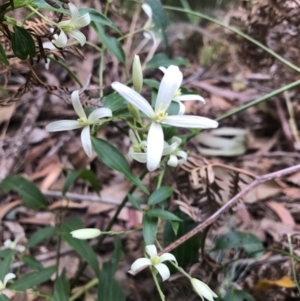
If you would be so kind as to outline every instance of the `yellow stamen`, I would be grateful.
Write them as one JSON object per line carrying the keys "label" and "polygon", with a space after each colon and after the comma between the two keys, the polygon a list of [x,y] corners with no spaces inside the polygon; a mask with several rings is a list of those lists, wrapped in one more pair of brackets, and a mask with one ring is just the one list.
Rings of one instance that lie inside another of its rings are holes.
{"label": "yellow stamen", "polygon": [[151,261],[152,265],[156,265],[160,263],[160,257],[158,255],[154,255],[151,259]]}

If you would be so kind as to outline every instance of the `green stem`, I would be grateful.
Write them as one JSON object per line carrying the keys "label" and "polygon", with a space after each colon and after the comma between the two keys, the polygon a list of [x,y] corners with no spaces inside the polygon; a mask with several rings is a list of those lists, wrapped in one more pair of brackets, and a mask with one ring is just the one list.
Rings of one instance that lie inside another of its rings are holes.
{"label": "green stem", "polygon": [[165,166],[159,176],[156,189],[157,191],[161,186],[162,182],[165,171]]}
{"label": "green stem", "polygon": [[[297,280],[297,274],[296,270],[295,263],[294,259],[291,256],[290,261],[291,259],[292,272],[294,280],[294,283],[295,281],[299,294],[300,292],[300,285]],[[291,240],[291,236],[288,234],[287,236],[289,248],[290,255],[294,255],[293,248]]]}
{"label": "green stem", "polygon": [[94,278],[89,282],[81,289],[75,292],[69,299],[69,301],[73,301],[80,297],[81,295],[94,286],[98,284],[98,278]]}
{"label": "green stem", "polygon": [[57,23],[54,22],[47,18],[43,15],[37,10],[30,5],[27,5],[28,8],[33,12],[39,16],[48,23],[56,27],[57,27]]}
{"label": "green stem", "polygon": [[182,12],[187,14],[191,14],[207,20],[219,25],[237,34],[247,40],[251,42],[265,51],[276,58],[284,64],[286,65],[295,71],[300,73],[300,68],[285,59],[281,56],[279,55],[275,52],[251,37],[241,31],[218,20],[208,16],[202,13],[189,10],[183,8],[179,8],[170,6],[164,6],[165,9],[170,10]]}
{"label": "green stem", "polygon": [[154,268],[150,268],[152,276],[153,276],[153,279],[154,281],[158,292],[161,300],[164,301],[165,301],[165,297],[161,289],[159,284],[154,270],[152,269]]}
{"label": "green stem", "polygon": [[[229,112],[222,115],[215,120],[220,121],[221,121],[230,117],[236,114],[246,110],[267,100],[270,98],[282,93],[299,85],[300,85],[300,80],[298,80],[291,83],[273,91],[255,100],[237,108],[230,111]],[[188,136],[188,140],[192,138],[201,132],[201,130],[198,131]]]}
{"label": "green stem", "polygon": [[51,56],[47,57],[52,61],[64,68],[70,75],[80,86],[80,87],[84,87],[83,86],[81,82],[77,76],[69,67],[69,66],[64,63],[64,62],[56,60],[56,59]]}

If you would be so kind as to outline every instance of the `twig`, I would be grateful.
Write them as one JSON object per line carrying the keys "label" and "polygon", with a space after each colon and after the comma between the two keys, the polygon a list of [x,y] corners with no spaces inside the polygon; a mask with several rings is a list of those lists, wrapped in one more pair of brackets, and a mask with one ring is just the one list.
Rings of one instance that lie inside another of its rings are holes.
{"label": "twig", "polygon": [[189,232],[171,244],[162,251],[161,250],[160,254],[166,253],[171,251],[204,229],[215,222],[222,214],[235,204],[250,191],[266,181],[277,179],[294,172],[300,171],[300,164],[294,166],[261,176],[257,177],[254,181],[243,190],[239,192],[236,196],[231,199],[223,206],[207,219]]}

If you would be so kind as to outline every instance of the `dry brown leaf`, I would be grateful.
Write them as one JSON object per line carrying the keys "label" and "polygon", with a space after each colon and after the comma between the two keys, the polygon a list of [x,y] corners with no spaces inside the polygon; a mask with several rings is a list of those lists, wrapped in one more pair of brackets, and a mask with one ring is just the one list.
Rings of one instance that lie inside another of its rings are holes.
{"label": "dry brown leaf", "polygon": [[270,201],[265,204],[274,211],[278,216],[283,223],[290,226],[294,227],[295,223],[294,219],[291,214],[285,207],[284,205],[278,202],[272,201]]}
{"label": "dry brown leaf", "polygon": [[178,205],[180,210],[186,214],[192,219],[195,221],[197,220],[197,218],[195,212],[195,208],[194,208],[188,204],[184,202],[179,200],[175,200],[174,203]]}
{"label": "dry brown leaf", "polygon": [[280,279],[276,280],[260,279],[256,285],[255,284],[254,291],[256,291],[257,292],[267,290],[274,286],[276,286],[284,288],[295,288],[296,286],[296,285],[293,280],[289,277],[287,276],[285,276]]}
{"label": "dry brown leaf", "polygon": [[8,106],[0,107],[0,125],[3,122],[8,121],[10,120],[15,111],[16,105],[16,103],[12,103],[14,104]]}
{"label": "dry brown leaf", "polygon": [[48,190],[54,183],[58,178],[61,173],[62,169],[60,164],[55,163],[51,165],[50,164],[49,169],[51,169],[51,170],[47,175],[45,179],[43,181],[40,186],[40,189],[44,190]]}
{"label": "dry brown leaf", "polygon": [[90,202],[90,203],[87,208],[87,214],[90,215],[101,214],[99,213],[107,212],[111,210],[115,209],[115,205],[110,205],[98,202]]}
{"label": "dry brown leaf", "polygon": [[1,205],[0,210],[0,220],[2,220],[5,215],[10,211],[17,206],[21,205],[23,202],[20,200],[17,200],[13,201],[7,204],[3,205]]}
{"label": "dry brown leaf", "polygon": [[8,228],[11,233],[15,236],[19,234],[24,233],[24,228],[17,222],[8,221],[4,221],[3,224]]}
{"label": "dry brown leaf", "polygon": [[88,207],[88,206],[87,202],[77,202],[69,201],[65,199],[64,199],[57,201],[49,206],[48,208],[49,210],[53,210],[62,208],[79,209]]}
{"label": "dry brown leaf", "polygon": [[27,224],[44,225],[48,225],[52,226],[56,224],[55,223],[56,218],[54,213],[48,212],[38,212],[34,217],[22,218],[21,217],[18,221],[21,223]]}

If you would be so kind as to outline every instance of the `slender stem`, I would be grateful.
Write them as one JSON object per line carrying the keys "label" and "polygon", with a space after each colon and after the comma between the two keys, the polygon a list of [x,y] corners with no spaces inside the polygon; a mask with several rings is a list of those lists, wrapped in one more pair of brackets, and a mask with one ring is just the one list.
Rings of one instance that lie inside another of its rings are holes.
{"label": "slender stem", "polygon": [[164,167],[159,176],[156,189],[157,191],[161,186],[161,185],[165,171],[166,168]]}
{"label": "slender stem", "polygon": [[[294,259],[291,256],[290,261],[291,259],[292,272],[294,280],[294,283],[295,281],[299,294],[300,292],[300,284],[298,282],[297,278],[297,274],[296,270],[295,263]],[[290,234],[287,235],[288,243],[289,247],[290,255],[293,255],[294,254],[293,250],[292,241],[291,243],[291,238]]]}
{"label": "slender stem", "polygon": [[[103,79],[104,67],[105,53],[106,49],[104,46],[101,50],[100,54],[100,58],[99,75],[99,84],[101,88],[103,85]],[[100,98],[104,97],[103,96],[103,89],[100,89]]]}
{"label": "slender stem", "polygon": [[164,6],[165,9],[170,10],[182,12],[187,14],[191,14],[207,20],[219,25],[237,34],[247,40],[251,42],[279,60],[280,61],[292,69],[300,73],[300,68],[285,59],[281,56],[279,55],[275,52],[251,37],[239,30],[222,22],[218,20],[208,16],[202,13],[189,10],[182,8],[175,7],[169,6]]}
{"label": "slender stem", "polygon": [[30,5],[27,5],[28,8],[33,12],[39,16],[48,23],[56,27],[57,27],[57,23],[54,22],[47,18],[43,15],[37,10]]}
{"label": "slender stem", "polygon": [[94,278],[89,282],[82,288],[74,293],[69,299],[69,301],[73,301],[80,297],[81,295],[94,286],[98,284],[98,278]]}
{"label": "slender stem", "polygon": [[161,289],[156,276],[155,272],[153,268],[150,268],[152,276],[159,294],[160,295],[160,299],[163,301],[165,301],[165,297]]}
{"label": "slender stem", "polygon": [[69,66],[64,63],[64,62],[56,60],[56,59],[51,56],[48,56],[49,59],[59,65],[66,70],[67,70],[67,71],[72,78],[78,83],[80,87],[83,87],[83,85],[77,76],[69,67]]}

